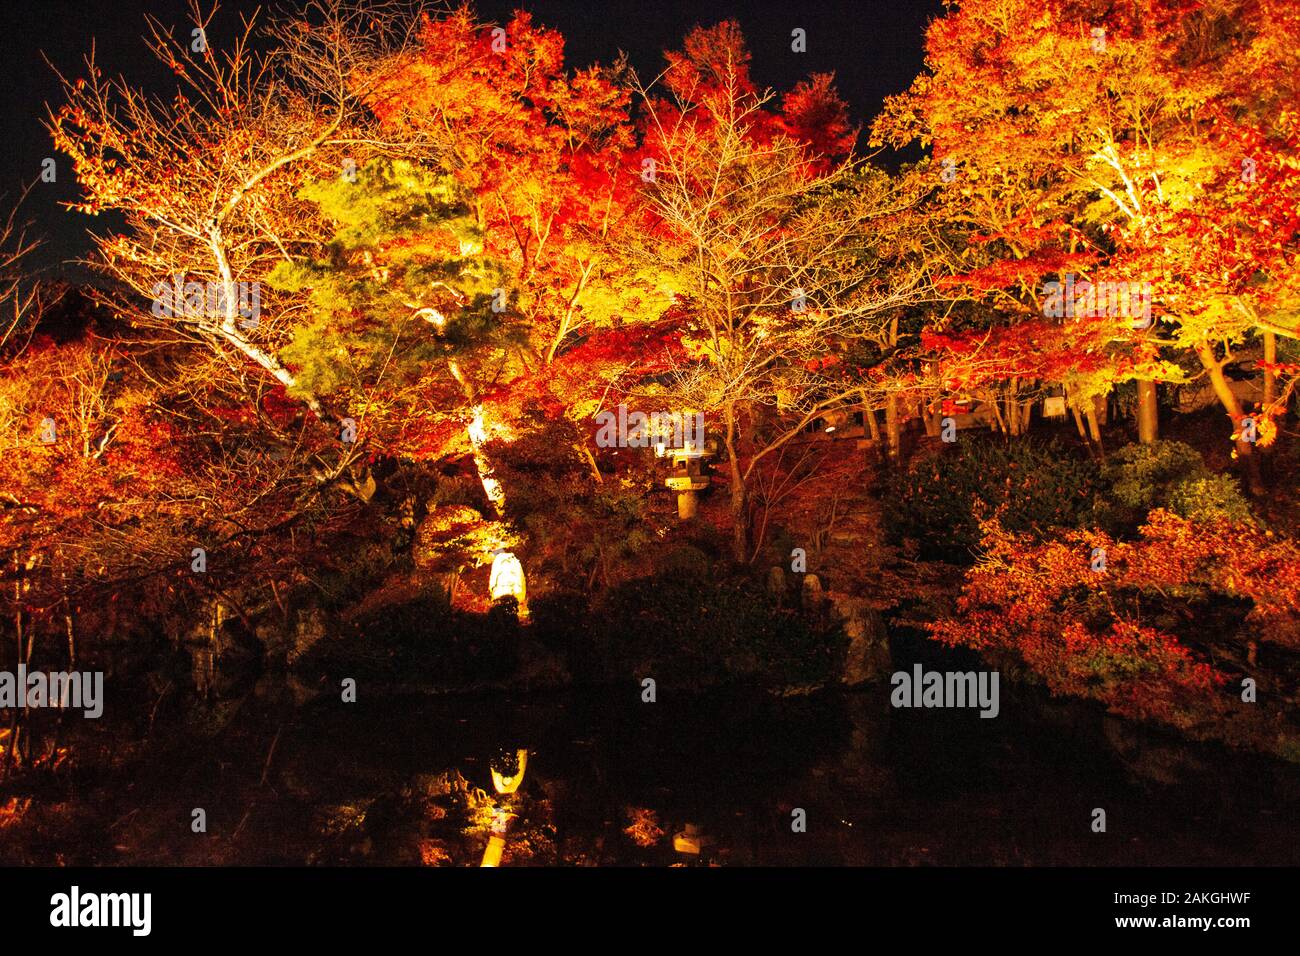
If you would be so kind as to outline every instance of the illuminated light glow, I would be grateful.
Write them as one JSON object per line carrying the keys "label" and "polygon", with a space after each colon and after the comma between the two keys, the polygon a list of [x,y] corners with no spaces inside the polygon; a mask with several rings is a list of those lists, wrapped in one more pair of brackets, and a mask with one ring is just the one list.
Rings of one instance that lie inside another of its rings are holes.
{"label": "illuminated light glow", "polygon": [[446,325],[447,319],[440,311],[432,307],[425,307],[417,310],[415,316],[433,325],[440,331],[444,330]]}
{"label": "illuminated light glow", "polygon": [[508,597],[515,597],[522,609],[526,599],[526,587],[524,574],[521,563],[513,553],[504,551],[497,554],[493,561],[490,575],[489,590],[493,601]]}
{"label": "illuminated light glow", "polygon": [[475,446],[480,446],[487,442],[487,437],[483,407],[479,405],[474,408],[472,421],[468,427],[470,438]]}
{"label": "illuminated light glow", "polygon": [[[518,771],[510,776],[504,776],[495,768],[490,769],[494,787],[499,794],[512,794],[517,791],[523,780],[526,770],[528,753],[527,749],[519,748],[517,752]],[[498,810],[498,823],[502,822],[509,817],[506,810]]]}
{"label": "illuminated light glow", "polygon": [[488,440],[483,405],[478,405],[474,407],[473,418],[468,427],[468,433],[473,449],[473,456],[482,486],[486,495],[498,514],[503,514],[505,499],[504,491],[500,483],[495,477],[490,463],[482,449]]}
{"label": "illuminated light glow", "polygon": [[499,867],[505,845],[505,837],[494,834],[489,838],[480,866],[490,868]]}
{"label": "illuminated light glow", "polygon": [[[490,836],[480,866],[485,867],[496,867],[500,866],[510,822],[513,816],[507,808],[497,808],[494,815]],[[522,767],[519,775],[522,777]]]}

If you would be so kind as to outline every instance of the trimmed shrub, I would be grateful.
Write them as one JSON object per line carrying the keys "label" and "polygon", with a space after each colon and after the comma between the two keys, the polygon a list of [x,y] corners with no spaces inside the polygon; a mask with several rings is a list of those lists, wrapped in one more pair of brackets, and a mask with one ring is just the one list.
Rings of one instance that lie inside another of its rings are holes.
{"label": "trimmed shrub", "polygon": [[1235,478],[1224,474],[1210,474],[1204,477],[1186,479],[1174,486],[1170,493],[1168,505],[1170,510],[1182,517],[1198,521],[1211,521],[1217,518],[1224,518],[1239,523],[1254,524],[1254,518]]}
{"label": "trimmed shrub", "polygon": [[1178,441],[1158,441],[1153,443],[1128,445],[1112,454],[1102,469],[1096,511],[1096,522],[1115,535],[1132,535],[1154,508],[1165,508],[1183,517],[1205,520],[1221,517],[1248,523],[1252,522],[1251,511],[1234,478],[1210,472],[1197,450]]}
{"label": "trimmed shrub", "polygon": [[1027,438],[1007,443],[997,438],[966,438],[957,446],[914,460],[885,497],[883,512],[886,532],[894,543],[915,542],[922,558],[969,564],[975,557],[981,540],[980,519],[1000,512],[1002,526],[1014,532],[1039,534],[1053,527],[1077,527],[1091,514],[1097,468],[1092,462],[1078,458],[1070,450],[1054,442],[1042,443]]}

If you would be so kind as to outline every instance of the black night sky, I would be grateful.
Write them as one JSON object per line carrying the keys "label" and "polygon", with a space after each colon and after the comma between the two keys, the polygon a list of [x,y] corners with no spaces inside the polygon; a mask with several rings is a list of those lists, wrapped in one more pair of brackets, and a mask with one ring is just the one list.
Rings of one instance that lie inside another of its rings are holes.
{"label": "black night sky", "polygon": [[[677,47],[690,26],[737,18],[753,51],[753,74],[759,83],[783,91],[810,73],[832,71],[856,121],[865,125],[878,110],[884,97],[907,87],[921,66],[924,25],[942,10],[941,0],[859,0],[848,15],[844,4],[811,0],[796,5],[770,0],[719,2],[712,0],[487,0],[476,5],[484,17],[504,21],[515,8],[531,9],[538,21],[563,32],[569,65],[579,66],[611,60],[623,49],[639,73],[649,78],[662,69],[662,51]],[[166,93],[168,76],[142,44],[146,13],[181,28],[187,20],[184,0],[48,0],[31,6],[17,5],[7,11],[1,47],[8,76],[0,91],[1,192],[11,198],[39,176],[42,160],[54,154],[42,122],[48,103],[58,102],[59,89],[52,65],[72,77],[85,74],[83,59],[93,47],[101,68]],[[61,156],[57,180],[54,184],[37,183],[22,210],[48,240],[41,259],[50,266],[88,254],[87,228],[108,225],[61,209],[59,203],[74,200],[75,186]],[[238,25],[240,15],[267,6],[243,0],[226,0],[217,15],[214,38]],[[797,27],[807,30],[807,53],[791,53],[790,34]]]}

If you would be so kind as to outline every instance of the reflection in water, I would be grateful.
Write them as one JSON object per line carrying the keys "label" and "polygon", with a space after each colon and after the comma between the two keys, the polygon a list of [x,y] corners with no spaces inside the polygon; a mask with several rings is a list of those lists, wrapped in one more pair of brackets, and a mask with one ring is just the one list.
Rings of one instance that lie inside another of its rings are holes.
{"label": "reflection in water", "polygon": [[[493,784],[497,793],[508,797],[516,792],[522,783],[526,772],[528,751],[524,748],[512,752],[504,750],[493,763],[491,770]],[[508,807],[503,806],[496,811],[487,846],[481,863],[482,867],[499,867],[503,855],[510,824],[514,816]]]}
{"label": "reflection in water", "polygon": [[[743,865],[1295,864],[1300,858],[1286,824],[1300,806],[1294,766],[1158,737],[1126,725],[1123,749],[1097,709],[1006,690],[999,719],[983,721],[975,711],[892,710],[886,684],[857,691],[787,698],[723,691],[687,698],[661,693],[656,704],[642,704],[638,686],[528,698],[361,695],[354,705],[324,693],[297,705],[284,694],[282,679],[267,679],[244,700],[211,702],[200,719],[146,736],[147,726],[104,728],[121,763],[115,771],[80,771],[38,797],[20,826],[0,828],[0,862],[399,865],[667,865],[697,862]],[[187,824],[193,807],[206,808],[209,834],[197,838]],[[1106,807],[1110,833],[1092,834],[1089,813]],[[701,837],[685,853],[673,849],[680,834]],[[805,810],[806,833],[791,827],[795,809]]]}

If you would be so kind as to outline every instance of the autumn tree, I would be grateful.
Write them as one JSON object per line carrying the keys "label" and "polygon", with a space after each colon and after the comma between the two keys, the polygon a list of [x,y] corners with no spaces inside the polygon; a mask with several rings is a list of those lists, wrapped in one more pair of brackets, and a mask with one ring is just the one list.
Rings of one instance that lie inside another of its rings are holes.
{"label": "autumn tree", "polygon": [[[968,0],[931,26],[927,39],[927,70],[907,94],[891,100],[876,127],[876,137],[897,143],[918,139],[944,166],[956,217],[967,219],[975,246],[997,239],[990,258],[954,273],[979,293],[1010,287],[1026,318],[1041,305],[1033,294],[1040,281],[1077,271],[1083,280],[1151,284],[1153,319],[1128,317],[1081,352],[1086,355],[1102,348],[1118,357],[1109,379],[1137,381],[1139,438],[1148,442],[1156,436],[1154,379],[1181,377],[1160,353],[1191,354],[1213,382],[1221,376],[1224,325],[1212,317],[1216,295],[1178,264],[1184,247],[1223,231],[1224,199],[1240,192],[1227,178],[1240,175],[1245,157],[1232,141],[1250,139],[1249,128],[1272,116],[1273,142],[1285,142],[1287,92],[1293,83],[1294,15],[1284,4],[1221,2],[1195,6],[1158,0],[1099,12],[1089,4],[1060,0],[1045,5],[1018,0]],[[1256,275],[1263,242],[1236,243],[1237,275]],[[1265,63],[1277,69],[1279,85],[1259,83],[1253,69]],[[1102,392],[1110,385],[1105,376],[1084,383],[1085,391]],[[1218,384],[1216,392],[1235,421],[1242,417]],[[1251,332],[1248,320],[1237,329],[1237,338]],[[1186,231],[1180,240],[1173,235],[1174,220]],[[1291,241],[1268,228],[1272,242]],[[1221,282],[1235,271],[1218,272]],[[1196,316],[1203,303],[1207,320]]]}
{"label": "autumn tree", "polygon": [[[1296,45],[1300,35],[1300,20],[1291,4],[1262,3],[1228,7],[1232,20],[1221,18],[1225,11],[1210,9],[1181,25],[1179,52],[1189,47],[1201,56],[1180,55],[1169,70],[1184,69],[1209,92],[1197,112],[1201,142],[1182,159],[1188,175],[1172,184],[1151,183],[1131,201],[1142,213],[1117,230],[1116,260],[1164,276],[1161,295],[1176,346],[1193,354],[1230,420],[1236,457],[1244,458],[1250,490],[1258,494],[1264,490],[1254,449],[1271,443],[1277,433],[1277,417],[1285,414],[1285,398],[1278,399],[1277,337],[1300,338],[1296,317],[1300,302],[1291,280],[1300,261],[1300,169],[1294,151],[1300,140],[1300,120],[1293,106],[1300,94]],[[1232,389],[1224,368],[1236,358],[1235,351],[1262,338],[1264,381],[1262,408],[1249,409]],[[1276,70],[1269,82],[1260,82],[1259,71],[1264,65]]]}
{"label": "autumn tree", "polygon": [[20,218],[25,192],[18,201],[8,206],[0,222],[0,356],[7,358],[20,351],[34,333],[41,316],[62,297],[60,285],[43,280],[35,267],[32,254],[43,241],[32,233],[31,224]]}
{"label": "autumn tree", "polygon": [[[689,34],[682,51],[668,54],[664,97],[647,92],[643,167],[647,172],[646,196],[657,222],[640,247],[643,257],[672,273],[671,294],[684,305],[685,344],[696,360],[679,367],[669,391],[681,408],[702,410],[719,421],[728,460],[734,557],[748,560],[747,483],[761,459],[780,447],[822,411],[858,394],[861,384],[823,375],[840,343],[887,322],[891,313],[919,296],[919,274],[893,270],[883,252],[896,219],[909,204],[888,178],[844,159],[854,136],[828,78],[816,78],[799,86],[777,106],[773,94],[756,89],[748,73],[748,55],[736,24],[727,22]],[[802,138],[815,125],[816,138]]]}
{"label": "autumn tree", "polygon": [[[1280,653],[1297,645],[1295,572],[1300,566],[1295,541],[1221,514],[1191,520],[1158,508],[1151,512],[1133,540],[1117,540],[1099,530],[1067,530],[1046,540],[1006,531],[995,517],[983,522],[982,556],[965,581],[952,617],[927,625],[932,637],[946,644],[973,648],[993,661],[1013,660],[1030,668],[1052,692],[1096,699],[1122,717],[1163,722],[1202,738],[1225,740],[1269,752],[1286,753],[1294,748],[1298,731],[1278,707],[1267,713],[1224,686],[1233,675],[1258,674],[1257,648],[1267,646]],[[1206,628],[1206,615],[1214,615],[1215,626]]]}
{"label": "autumn tree", "polygon": [[560,350],[586,332],[662,308],[662,300],[646,277],[634,274],[627,259],[613,254],[637,221],[639,198],[629,91],[623,64],[573,69],[565,64],[562,35],[533,23],[531,16],[521,11],[501,27],[479,21],[469,7],[421,20],[417,46],[382,64],[387,74],[370,98],[383,127],[398,134],[417,136],[431,144],[426,158],[458,182],[485,255],[508,264],[510,308],[526,331],[524,361],[534,366],[551,363]]}
{"label": "autumn tree", "polygon": [[[317,310],[285,353],[303,368],[302,378],[338,395],[343,376],[355,395],[365,374],[388,376],[381,390],[375,377],[360,405],[374,434],[387,416],[398,428],[384,447],[395,453],[440,454],[469,447],[489,501],[500,514],[504,497],[484,447],[494,438],[511,435],[511,425],[495,413],[517,418],[518,404],[501,400],[518,379],[539,376],[585,337],[663,309],[662,297],[637,281],[627,260],[612,255],[640,202],[625,155],[634,141],[627,114],[628,93],[613,69],[567,69],[560,36],[519,13],[503,28],[479,21],[468,7],[444,15],[421,18],[413,47],[375,61],[361,79],[384,136],[421,146],[398,163],[379,160],[311,185],[298,194],[315,205],[333,232],[320,257],[282,266],[274,273],[277,286],[308,292]],[[447,425],[461,421],[460,442]]]}
{"label": "autumn tree", "polygon": [[[959,5],[927,32],[927,70],[907,93],[889,100],[873,131],[874,141],[898,145],[915,140],[932,148],[934,177],[943,183],[938,199],[961,247],[944,284],[954,295],[994,309],[993,337],[1013,336],[1021,323],[1039,355],[1049,339],[1059,351],[1058,369],[1101,350],[1137,354],[1123,363],[1136,370],[1155,355],[1131,321],[1096,322],[1109,316],[1070,315],[1071,322],[1053,322],[1044,304],[1043,285],[1049,279],[1098,279],[1105,253],[1092,196],[1108,187],[1094,182],[1092,157],[1102,157],[1141,115],[1141,108],[1115,95],[1117,88],[1146,81],[1131,69],[1141,55],[1118,45],[1120,39],[1106,34],[1104,45],[1092,33],[1082,11],[1060,3],[1044,5],[1013,0],[977,0]],[[1090,363],[1090,369],[1067,380],[1072,406],[1087,416],[1093,440],[1101,440],[1094,402],[1124,377]],[[1039,360],[1022,367],[1012,360],[996,373],[1011,391],[1006,416],[1013,432],[1023,409],[1014,394],[1045,371]],[[1154,391],[1139,383],[1143,440],[1154,438]],[[976,346],[985,333],[976,327],[952,340],[968,350]],[[1053,332],[1050,325],[1073,325]]]}
{"label": "autumn tree", "polygon": [[250,362],[285,387],[297,390],[317,417],[328,416],[317,397],[299,389],[296,377],[276,353],[290,330],[294,303],[270,299],[250,309],[245,289],[260,283],[277,262],[289,260],[324,239],[310,207],[294,195],[307,170],[340,169],[351,154],[378,145],[366,132],[365,88],[356,86],[360,66],[402,42],[404,24],[380,11],[329,2],[309,4],[301,15],[268,26],[272,50],[259,47],[256,18],[247,20],[224,51],[218,48],[213,12],[191,6],[192,28],[178,35],[154,17],[148,18],[148,50],[170,69],[178,85],[174,97],[150,96],[124,78],[111,78],[89,57],[84,79],[63,78],[64,103],[50,110],[48,126],[57,149],[69,157],[84,199],[72,207],[91,216],[117,210],[125,220],[124,228],[97,238],[97,265],[129,292],[117,307],[128,320],[183,336],[199,347]]}
{"label": "autumn tree", "polygon": [[[1248,413],[1223,373],[1236,348],[1262,336],[1266,363],[1276,363],[1276,335],[1298,336],[1294,317],[1297,300],[1290,281],[1300,254],[1300,221],[1295,210],[1300,191],[1300,170],[1294,160],[1298,121],[1292,105],[1300,94],[1296,45],[1300,35],[1300,20],[1292,4],[1266,2],[1208,5],[1191,16],[1178,16],[1155,3],[1156,22],[1163,25],[1158,72],[1199,97],[1186,109],[1186,141],[1159,150],[1126,179],[1127,215],[1115,228],[1116,266],[1161,276],[1158,295],[1175,347],[1192,353],[1232,423],[1231,432],[1253,493],[1264,491],[1255,451],[1256,444],[1268,444],[1276,433],[1276,406]],[[1258,74],[1263,64],[1275,72],[1263,83]],[[1115,153],[1111,164],[1122,167],[1124,160]]]}

